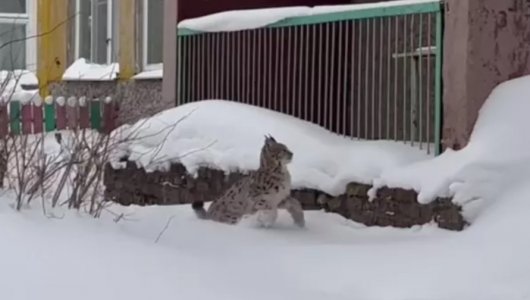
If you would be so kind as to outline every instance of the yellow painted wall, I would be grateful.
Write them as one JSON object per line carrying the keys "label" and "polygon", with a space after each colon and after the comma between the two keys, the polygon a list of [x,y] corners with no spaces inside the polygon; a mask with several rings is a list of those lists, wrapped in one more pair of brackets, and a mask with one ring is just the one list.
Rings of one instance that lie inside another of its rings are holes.
{"label": "yellow painted wall", "polygon": [[135,1],[120,1],[119,5],[119,51],[118,58],[120,66],[120,74],[119,78],[122,80],[127,80],[136,74],[136,30],[135,32],[136,24],[136,9]]}
{"label": "yellow painted wall", "polygon": [[53,82],[60,81],[67,66],[67,36],[69,22],[74,22],[74,18],[68,15],[68,0],[37,0],[37,17],[38,39],[37,43],[38,47],[37,75],[39,79],[40,93],[43,97],[49,94],[48,85]]}

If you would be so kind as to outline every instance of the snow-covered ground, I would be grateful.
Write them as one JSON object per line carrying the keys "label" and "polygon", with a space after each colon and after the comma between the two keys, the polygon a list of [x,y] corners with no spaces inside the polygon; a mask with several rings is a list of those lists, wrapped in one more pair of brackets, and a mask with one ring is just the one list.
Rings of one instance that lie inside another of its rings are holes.
{"label": "snow-covered ground", "polygon": [[[45,300],[82,299],[217,299],[277,299],[448,300],[508,300],[530,299],[530,217],[530,157],[529,120],[524,113],[530,110],[530,76],[504,83],[496,89],[483,107],[469,146],[459,151],[448,151],[440,157],[393,168],[384,168],[375,180],[379,183],[402,184],[423,192],[438,191],[443,194],[454,194],[466,208],[473,206],[482,208],[475,211],[472,225],[462,232],[448,232],[429,225],[410,229],[368,228],[334,215],[321,212],[307,212],[307,229],[298,229],[283,211],[278,222],[272,229],[259,229],[250,218],[236,227],[196,219],[189,206],[158,207],[112,207],[96,220],[72,211],[53,211],[44,216],[37,201],[20,213],[15,213],[10,206],[12,195],[4,191],[0,205],[0,299],[41,299]],[[309,151],[322,151],[322,145],[340,140],[315,129],[305,132],[299,131],[303,126],[282,127],[287,125],[274,116],[274,122],[259,124],[281,139],[297,133],[305,141],[322,138],[324,142],[309,144]],[[233,149],[223,149],[233,156],[244,154]],[[199,109],[181,124],[189,123],[192,115],[201,116]],[[204,140],[194,146],[210,141],[207,129]],[[241,131],[233,131],[243,139],[248,137]],[[189,136],[182,138],[191,142],[199,140]],[[339,153],[346,162],[348,151]],[[250,123],[245,126],[250,130],[257,124]],[[260,136],[250,140],[261,143]],[[164,123],[162,118],[152,125]],[[184,131],[198,135],[203,132]],[[113,220],[123,214],[118,223]]]}

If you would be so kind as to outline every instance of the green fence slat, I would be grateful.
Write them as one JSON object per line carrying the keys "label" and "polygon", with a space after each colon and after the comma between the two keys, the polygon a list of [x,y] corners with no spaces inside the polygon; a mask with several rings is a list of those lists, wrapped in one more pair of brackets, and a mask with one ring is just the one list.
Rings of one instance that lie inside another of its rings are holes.
{"label": "green fence slat", "polygon": [[10,104],[10,130],[11,134],[18,135],[21,133],[21,103],[18,101],[11,101]]}
{"label": "green fence slat", "polygon": [[45,125],[45,131],[48,132],[54,131],[56,128],[56,126],[55,105],[52,103],[46,103],[44,106],[44,115],[45,121],[44,119]]}
{"label": "green fence slat", "polygon": [[101,102],[98,100],[94,100],[96,101],[90,101],[90,112],[91,128],[93,129],[100,130],[102,127],[101,105]]}

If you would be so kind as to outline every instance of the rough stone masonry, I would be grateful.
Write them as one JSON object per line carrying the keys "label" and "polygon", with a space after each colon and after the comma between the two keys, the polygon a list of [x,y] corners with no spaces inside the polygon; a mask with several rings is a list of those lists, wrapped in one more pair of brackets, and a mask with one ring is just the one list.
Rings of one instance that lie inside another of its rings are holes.
{"label": "rough stone masonry", "polygon": [[[440,198],[428,204],[421,204],[417,202],[417,193],[411,190],[383,188],[378,191],[376,198],[371,201],[368,199],[367,192],[371,186],[352,182],[348,185],[344,194],[335,197],[320,191],[310,189],[292,190],[293,196],[300,200],[305,210],[318,210],[323,209],[328,212],[337,213],[347,218],[369,226],[390,226],[404,228],[435,222],[440,228],[459,231],[463,230],[467,223],[462,216],[460,207],[447,198]],[[173,163],[167,172],[158,171],[147,173],[144,169],[137,167],[135,163],[127,162],[126,167],[121,169],[113,169],[108,163],[105,169],[104,179],[106,200],[111,201],[124,205],[166,205],[189,204],[195,201],[212,201],[222,193],[235,181],[244,175],[239,172],[226,174],[222,171],[209,168],[200,168],[196,177],[189,175],[184,166],[178,163]]]}

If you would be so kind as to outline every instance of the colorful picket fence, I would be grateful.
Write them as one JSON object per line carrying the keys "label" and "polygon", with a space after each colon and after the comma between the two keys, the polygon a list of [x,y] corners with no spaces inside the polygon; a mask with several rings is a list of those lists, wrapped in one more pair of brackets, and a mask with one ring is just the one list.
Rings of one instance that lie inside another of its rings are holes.
{"label": "colorful picket fence", "polygon": [[69,130],[92,129],[109,134],[116,126],[116,121],[118,110],[117,104],[110,96],[102,100],[98,99],[88,99],[85,97],[65,97],[61,96],[57,97],[47,96],[43,102],[40,97],[36,97],[31,101],[22,102],[18,101],[0,102],[0,137],[4,137],[8,135],[35,134],[46,132],[51,132],[57,130]]}

